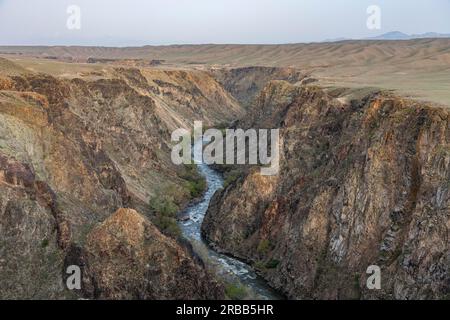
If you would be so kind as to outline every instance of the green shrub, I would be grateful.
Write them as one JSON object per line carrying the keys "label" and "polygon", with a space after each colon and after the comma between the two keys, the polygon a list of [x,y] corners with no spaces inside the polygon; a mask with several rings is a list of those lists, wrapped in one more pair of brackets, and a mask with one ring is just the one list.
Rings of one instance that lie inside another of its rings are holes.
{"label": "green shrub", "polygon": [[228,298],[232,300],[241,300],[245,299],[248,293],[247,292],[246,288],[239,284],[229,284],[225,286],[225,292]]}
{"label": "green shrub", "polygon": [[232,183],[236,181],[239,177],[240,176],[240,172],[236,171],[232,171],[230,172],[225,174],[225,178],[224,182],[223,187],[226,188]]}
{"label": "green shrub", "polygon": [[198,174],[197,170],[196,165],[185,165],[184,171],[182,175],[181,174],[181,178],[187,181],[186,183],[186,187],[188,190],[192,198],[196,198],[202,195],[207,187],[206,182],[206,181],[203,177]]}
{"label": "green shrub", "polygon": [[361,276],[359,273],[357,273],[353,275],[354,281],[354,287],[352,291],[352,296],[348,298],[355,300],[360,300],[361,298],[361,290],[360,286]]}
{"label": "green shrub", "polygon": [[257,252],[260,254],[265,255],[270,251],[271,245],[269,240],[268,239],[265,239],[261,240],[257,248]]}
{"label": "green shrub", "polygon": [[266,263],[265,266],[268,269],[274,269],[279,265],[280,261],[275,259],[272,259]]}
{"label": "green shrub", "polygon": [[264,271],[266,269],[265,265],[262,261],[258,261],[254,263],[253,266],[254,269]]}
{"label": "green shrub", "polygon": [[175,218],[169,217],[159,214],[158,214],[153,221],[153,222],[158,229],[166,235],[176,238],[180,236],[181,234],[181,230]]}
{"label": "green shrub", "polygon": [[202,195],[206,188],[206,181],[202,179],[200,179],[196,181],[188,181],[187,186],[188,189],[190,193],[191,197],[196,198],[200,197]]}
{"label": "green shrub", "polygon": [[150,207],[153,212],[165,215],[166,216],[172,216],[176,214],[178,210],[178,207],[174,202],[172,197],[165,195],[157,195],[151,199],[150,202]]}
{"label": "green shrub", "polygon": [[174,202],[173,197],[167,194],[164,195],[157,191],[157,194],[151,199],[149,204],[150,208],[154,214],[152,221],[159,230],[165,234],[176,238],[181,235],[181,231],[179,227],[176,219],[176,215],[179,209],[177,205]]}
{"label": "green shrub", "polygon": [[49,244],[49,240],[47,239],[43,239],[41,243],[41,247],[44,248],[46,248]]}

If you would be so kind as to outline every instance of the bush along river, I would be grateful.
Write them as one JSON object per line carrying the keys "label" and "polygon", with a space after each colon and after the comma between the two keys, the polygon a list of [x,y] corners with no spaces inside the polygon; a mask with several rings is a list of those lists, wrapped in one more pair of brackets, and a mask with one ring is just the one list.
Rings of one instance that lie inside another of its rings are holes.
{"label": "bush along river", "polygon": [[183,235],[192,245],[195,251],[204,261],[206,265],[216,273],[219,278],[223,280],[228,284],[227,289],[228,295],[232,291],[231,298],[262,299],[270,300],[283,298],[267,285],[267,283],[261,277],[256,274],[252,267],[247,264],[232,257],[216,252],[202,239],[201,232],[201,225],[212,197],[217,190],[223,187],[222,175],[205,164],[197,164],[198,171],[207,180],[207,189],[201,200],[189,206],[182,214],[183,219],[179,222]]}

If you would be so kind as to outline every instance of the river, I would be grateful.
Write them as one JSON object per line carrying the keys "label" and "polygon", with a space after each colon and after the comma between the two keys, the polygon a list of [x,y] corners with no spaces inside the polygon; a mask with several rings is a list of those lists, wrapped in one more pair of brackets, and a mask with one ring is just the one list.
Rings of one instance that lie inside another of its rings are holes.
{"label": "river", "polygon": [[207,180],[207,189],[201,200],[189,206],[182,215],[190,217],[189,220],[179,222],[181,228],[184,236],[190,241],[196,252],[204,261],[207,266],[216,272],[218,277],[227,281],[238,282],[247,289],[247,298],[272,300],[282,298],[272,289],[271,289],[263,279],[255,273],[251,266],[236,259],[219,253],[210,248],[201,237],[201,225],[209,205],[211,199],[215,192],[223,186],[223,180],[221,174],[212,169],[207,164],[197,164],[199,173]]}

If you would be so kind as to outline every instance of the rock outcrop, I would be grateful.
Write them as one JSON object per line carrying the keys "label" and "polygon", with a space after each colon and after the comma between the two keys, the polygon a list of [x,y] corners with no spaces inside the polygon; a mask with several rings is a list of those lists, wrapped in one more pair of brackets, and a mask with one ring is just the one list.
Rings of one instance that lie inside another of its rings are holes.
{"label": "rock outcrop", "polygon": [[[236,101],[207,72],[182,73],[157,71],[110,67],[72,76],[58,76],[32,72],[6,60],[1,60],[0,79],[0,298],[73,298],[63,285],[63,262],[70,247],[82,247],[93,227],[120,208],[132,208],[153,219],[149,201],[160,192],[170,196],[180,208],[192,199],[185,167],[174,166],[170,158],[170,132],[175,127],[192,125],[194,120],[204,120],[206,125],[233,118],[242,112]],[[175,291],[166,291],[163,298],[179,297]],[[172,241],[166,245],[175,251],[176,243]],[[185,110],[175,117],[176,108]],[[201,291],[192,293],[193,297],[203,295]],[[196,268],[186,268],[186,272],[192,272]],[[188,261],[188,251],[182,261]],[[143,296],[151,297],[149,291]],[[222,110],[216,115],[218,107]]]}
{"label": "rock outcrop", "polygon": [[[215,196],[205,218],[202,231],[206,239],[217,248],[253,263],[272,286],[294,299],[440,299],[448,297],[450,288],[450,245],[448,235],[450,224],[450,117],[448,110],[396,97],[388,93],[322,89],[314,86],[298,87],[279,81],[270,83],[259,96],[251,113],[254,117],[241,122],[241,126],[256,128],[280,128],[281,148],[280,175],[271,177],[260,176],[259,170],[250,170]],[[366,270],[371,264],[381,267],[381,290],[368,290],[366,286]]]}
{"label": "rock outcrop", "polygon": [[193,127],[193,121],[203,121],[205,126],[211,126],[215,124],[221,124],[229,122],[243,116],[244,110],[236,99],[212,76],[207,72],[196,70],[174,70],[146,69],[141,72],[145,77],[150,92],[155,102],[157,115],[164,121],[171,130],[182,127]]}
{"label": "rock outcrop", "polygon": [[260,66],[257,67],[223,68],[212,69],[210,72],[223,86],[226,90],[232,94],[243,106],[248,108],[268,82],[276,80],[283,80],[293,84],[315,81],[295,68],[266,67]]}
{"label": "rock outcrop", "polygon": [[195,261],[187,250],[182,247],[174,240],[163,235],[144,217],[131,209],[120,209],[97,226],[88,234],[86,243],[83,248],[71,248],[65,261],[66,265],[77,265],[82,267],[82,295],[87,298],[104,299],[219,299],[224,297],[224,290],[204,268],[201,262]]}
{"label": "rock outcrop", "polygon": [[19,162],[0,153],[0,285],[0,298],[7,299],[34,298],[34,299],[57,298],[63,289],[60,279],[63,259],[61,248],[65,248],[70,237],[70,230],[55,201],[55,195],[45,182],[37,180],[35,175],[28,165]]}

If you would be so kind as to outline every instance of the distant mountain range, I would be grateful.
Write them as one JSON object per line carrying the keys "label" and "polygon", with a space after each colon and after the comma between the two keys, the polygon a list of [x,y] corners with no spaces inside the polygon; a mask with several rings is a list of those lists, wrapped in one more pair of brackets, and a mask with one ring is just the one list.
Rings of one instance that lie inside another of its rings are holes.
{"label": "distant mountain range", "polygon": [[[450,38],[450,34],[445,34],[433,32],[429,32],[421,34],[414,34],[410,35],[399,31],[393,31],[374,37],[364,38],[361,40],[410,40],[414,39],[437,38]],[[334,39],[328,39],[323,42],[335,42],[349,40],[355,40],[357,39],[345,38],[338,38]]]}
{"label": "distant mountain range", "polygon": [[444,34],[433,32],[429,32],[421,34],[415,34],[411,35],[398,31],[392,31],[394,32],[389,32],[376,37],[367,38],[367,39],[374,40],[409,40],[414,39],[433,38],[450,38],[450,34]]}

